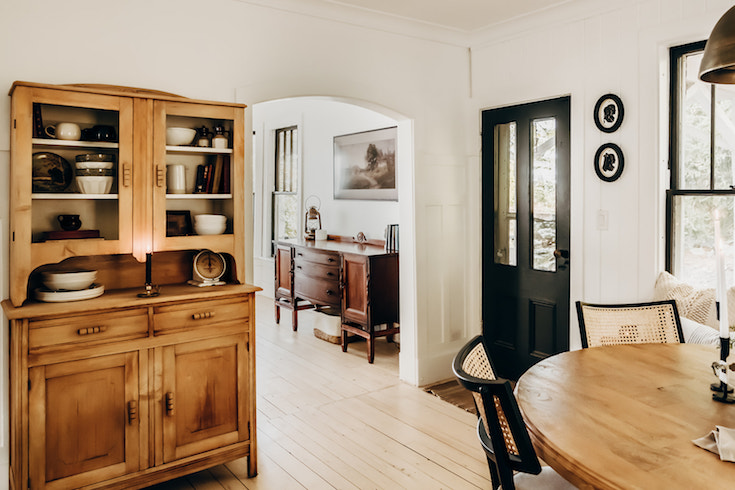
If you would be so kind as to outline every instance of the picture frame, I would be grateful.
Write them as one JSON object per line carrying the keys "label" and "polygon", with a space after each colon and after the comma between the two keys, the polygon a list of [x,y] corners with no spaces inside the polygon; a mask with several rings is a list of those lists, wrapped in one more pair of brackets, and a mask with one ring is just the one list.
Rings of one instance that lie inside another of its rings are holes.
{"label": "picture frame", "polygon": [[187,211],[166,211],[166,237],[183,236],[192,235],[192,223],[190,211],[186,210]]}
{"label": "picture frame", "polygon": [[613,143],[607,143],[600,146],[596,152],[594,161],[595,171],[598,177],[602,180],[608,182],[615,182],[621,175],[624,168],[624,158],[623,153],[619,146]]}
{"label": "picture frame", "polygon": [[610,93],[600,97],[596,103],[594,110],[594,120],[596,125],[599,130],[608,133],[614,132],[621,126],[624,116],[624,108],[621,98],[614,94]]}
{"label": "picture frame", "polygon": [[377,200],[398,201],[398,193],[396,178],[395,159],[397,135],[397,126],[350,134],[335,136],[333,144],[334,148],[334,199]]}

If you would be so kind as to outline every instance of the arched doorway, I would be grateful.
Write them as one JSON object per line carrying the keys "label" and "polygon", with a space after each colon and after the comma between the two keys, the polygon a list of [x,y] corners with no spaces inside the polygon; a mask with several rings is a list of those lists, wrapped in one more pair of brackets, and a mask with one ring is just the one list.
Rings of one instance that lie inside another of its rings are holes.
{"label": "arched doorway", "polygon": [[[254,272],[251,280],[268,292],[273,286],[273,264],[270,253],[273,171],[269,166],[274,154],[273,133],[280,128],[299,127],[299,141],[303,164],[299,202],[313,194],[318,195],[322,203],[323,219],[340,218],[325,226],[330,233],[352,236],[362,230],[368,237],[381,239],[385,224],[398,223],[400,228],[400,292],[401,328],[400,379],[418,385],[416,373],[417,334],[414,320],[416,307],[413,213],[413,123],[409,118],[377,105],[351,99],[331,97],[293,97],[252,103],[248,114],[254,135],[252,160],[253,208],[253,240],[251,244],[253,261],[247,269]],[[394,125],[397,129],[396,162],[396,176],[398,191],[398,201],[337,201],[332,198],[332,140],[334,135],[347,134]]]}

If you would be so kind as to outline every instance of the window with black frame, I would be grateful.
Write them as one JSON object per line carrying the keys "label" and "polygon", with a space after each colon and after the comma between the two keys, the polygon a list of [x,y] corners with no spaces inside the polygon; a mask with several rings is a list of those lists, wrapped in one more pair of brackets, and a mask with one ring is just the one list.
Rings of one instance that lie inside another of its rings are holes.
{"label": "window with black frame", "polygon": [[679,278],[698,287],[714,287],[716,275],[714,220],[718,216],[727,271],[733,267],[733,247],[735,184],[735,85],[712,84],[703,82],[697,78],[705,44],[704,41],[670,49],[671,88],[670,93],[670,143],[669,158],[671,174],[670,188],[667,192],[667,247],[666,268]]}
{"label": "window with black frame", "polygon": [[275,152],[274,187],[272,199],[272,240],[294,238],[298,237],[300,211],[299,200],[299,174],[298,131],[297,126],[275,130]]}

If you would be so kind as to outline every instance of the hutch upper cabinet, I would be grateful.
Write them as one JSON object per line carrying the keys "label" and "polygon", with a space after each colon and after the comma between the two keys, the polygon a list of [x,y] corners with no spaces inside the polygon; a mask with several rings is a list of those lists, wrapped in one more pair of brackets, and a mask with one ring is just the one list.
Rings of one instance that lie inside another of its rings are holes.
{"label": "hutch upper cabinet", "polygon": [[[197,101],[158,92],[107,86],[59,86],[17,82],[12,86],[11,133],[10,240],[10,301],[19,307],[27,297],[29,276],[38,266],[57,263],[68,257],[119,254],[130,254],[142,262],[147,252],[208,249],[230,255],[233,277],[240,281],[244,279],[244,125],[244,105]],[[115,178],[111,192],[102,194],[83,194],[76,186],[73,179],[76,156],[90,153],[113,154]],[[227,138],[226,147],[170,146],[166,145],[166,130],[172,127],[220,129]],[[198,214],[223,214],[228,217],[225,234],[198,236],[193,232],[191,219]],[[79,215],[83,229],[93,235],[88,238],[54,238],[49,232],[60,231],[57,216],[63,214]],[[62,122],[74,123],[82,128],[82,140],[47,139],[44,128]],[[168,193],[166,179],[167,165],[183,165],[187,185],[184,193]],[[112,139],[88,141],[84,129],[112,126]],[[198,173],[210,169],[208,181],[196,188]],[[70,181],[67,187],[44,185],[43,178],[53,183]],[[59,156],[65,161],[63,166],[57,165]]]}

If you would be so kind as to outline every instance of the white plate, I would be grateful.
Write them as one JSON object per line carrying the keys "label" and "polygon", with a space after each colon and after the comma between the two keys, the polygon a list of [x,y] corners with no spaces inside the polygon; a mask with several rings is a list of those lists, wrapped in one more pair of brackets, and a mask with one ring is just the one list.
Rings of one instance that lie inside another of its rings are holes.
{"label": "white plate", "polygon": [[38,300],[45,302],[63,302],[83,300],[94,298],[103,294],[104,290],[104,285],[93,284],[88,288],[83,290],[73,291],[56,291],[45,288],[37,288],[35,291],[35,295]]}

